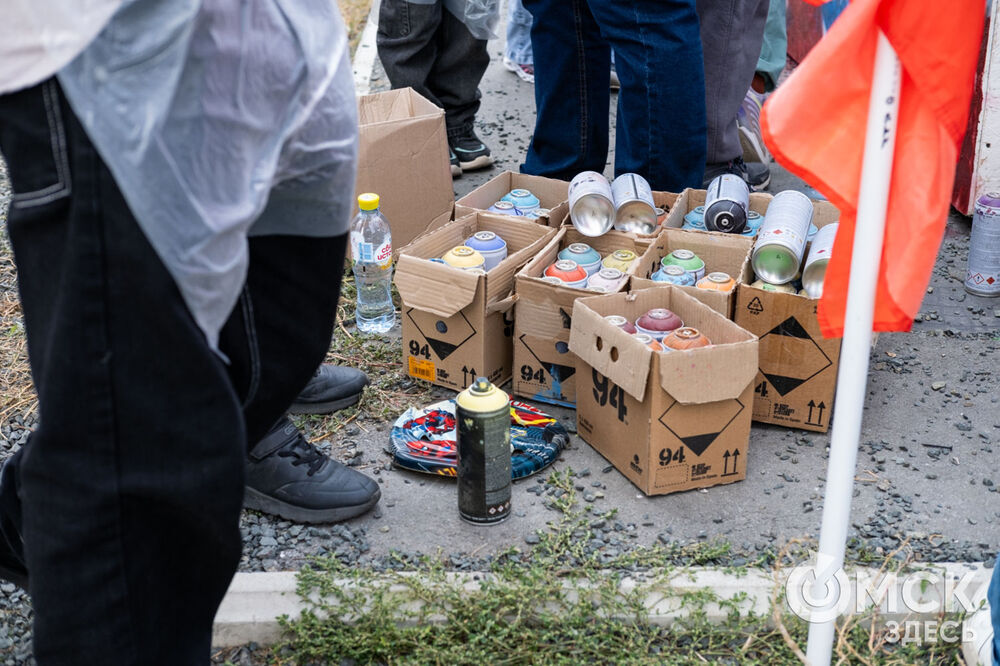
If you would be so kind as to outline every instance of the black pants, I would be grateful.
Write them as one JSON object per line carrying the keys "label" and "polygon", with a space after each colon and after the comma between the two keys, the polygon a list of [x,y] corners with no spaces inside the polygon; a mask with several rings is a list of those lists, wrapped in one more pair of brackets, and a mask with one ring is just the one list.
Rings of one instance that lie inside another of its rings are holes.
{"label": "black pants", "polygon": [[381,0],[377,38],[378,53],[393,88],[411,87],[417,92],[445,110],[447,131],[449,138],[468,132],[473,126],[481,96],[478,86],[489,64],[486,40],[475,39],[462,22],[444,8],[442,0],[435,0],[429,4],[408,2],[404,0]]}
{"label": "black pants", "polygon": [[34,645],[38,664],[197,664],[208,662],[213,617],[240,559],[238,520],[242,502],[246,451],[286,409],[324,357],[332,329],[347,238],[260,237],[250,240],[251,261],[246,288],[221,336],[221,347],[232,363],[228,366],[209,348],[172,279],[138,227],[113,178],[64,100],[54,80],[0,98],[0,147],[7,162],[14,193],[7,225],[14,249],[32,373],[39,399],[39,426],[6,467],[0,488],[0,523],[7,541],[18,551],[21,535],[35,614]]}

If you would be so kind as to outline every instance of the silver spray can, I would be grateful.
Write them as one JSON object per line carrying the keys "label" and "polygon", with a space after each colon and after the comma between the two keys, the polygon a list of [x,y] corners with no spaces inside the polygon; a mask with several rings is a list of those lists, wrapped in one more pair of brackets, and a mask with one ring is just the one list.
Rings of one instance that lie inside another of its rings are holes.
{"label": "silver spray can", "polygon": [[754,271],[760,279],[773,284],[782,284],[792,281],[799,271],[813,214],[813,202],[805,195],[795,190],[786,190],[775,195],[768,207],[753,249],[751,262]]}
{"label": "silver spray can", "polygon": [[835,239],[839,223],[831,223],[820,228],[811,242],[810,248],[802,272],[802,287],[810,298],[819,299],[822,295],[826,269],[831,258]]}
{"label": "silver spray can", "polygon": [[602,174],[592,171],[585,171],[574,177],[569,186],[568,191],[571,224],[583,235],[593,237],[602,235],[612,228],[615,218],[615,210],[611,187],[608,181]]}
{"label": "silver spray can", "polygon": [[658,224],[656,210],[649,182],[639,174],[631,173],[626,173],[616,177],[612,184],[612,195],[616,210],[614,228],[619,231],[648,235],[654,232]]}
{"label": "silver spray can", "polygon": [[738,234],[742,232],[747,222],[749,206],[749,190],[745,180],[733,174],[722,174],[711,181],[707,190],[704,217],[705,228],[709,231],[713,231]]}
{"label": "silver spray can", "polygon": [[966,291],[975,295],[990,297],[1000,296],[1000,193],[989,193],[981,196],[976,200],[972,225],[969,249],[967,275],[964,283]]}

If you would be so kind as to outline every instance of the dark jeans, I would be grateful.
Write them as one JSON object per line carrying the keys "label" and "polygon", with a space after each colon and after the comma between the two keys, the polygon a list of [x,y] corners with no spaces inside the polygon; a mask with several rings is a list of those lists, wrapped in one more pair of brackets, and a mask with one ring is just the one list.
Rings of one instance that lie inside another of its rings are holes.
{"label": "dark jeans", "polygon": [[15,193],[8,215],[8,231],[14,248],[32,372],[39,400],[39,426],[8,464],[0,486],[0,523],[9,546],[19,552],[21,535],[35,616],[34,645],[38,664],[196,664],[208,662],[213,617],[240,559],[238,519],[242,502],[247,444],[261,437],[305,384],[328,348],[347,236],[324,239],[271,236],[250,240],[251,261],[246,289],[222,335],[222,351],[232,360],[229,367],[209,348],[168,272],[144,237],[109,172],[63,98],[54,79],[32,88],[0,98],[0,143]]}
{"label": "dark jeans", "polygon": [[768,0],[697,0],[697,10],[701,25],[700,33],[704,52],[707,122],[707,163],[712,164],[727,162],[743,155],[737,123],[737,113],[751,84],[760,54],[769,4]]}
{"label": "dark jeans", "polygon": [[678,192],[687,187],[700,187],[705,163],[705,93],[699,27],[694,0],[522,0],[534,20],[531,34],[535,67],[536,126],[522,172],[569,180],[582,170],[604,171],[608,147],[610,49],[614,48],[616,68],[621,84],[618,103],[614,174],[636,172],[648,179],[653,189]]}
{"label": "dark jeans", "polygon": [[474,38],[464,24],[443,7],[443,0],[435,0],[429,4],[410,3],[405,0],[381,0],[377,38],[378,54],[393,89],[409,87],[445,110],[448,138],[466,133],[472,129],[480,103],[479,84],[489,64],[486,41]]}

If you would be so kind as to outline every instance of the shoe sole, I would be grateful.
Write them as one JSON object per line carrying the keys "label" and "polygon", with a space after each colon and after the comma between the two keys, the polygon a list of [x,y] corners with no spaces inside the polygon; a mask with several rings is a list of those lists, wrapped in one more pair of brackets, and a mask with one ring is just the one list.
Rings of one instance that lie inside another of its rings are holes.
{"label": "shoe sole", "polygon": [[462,172],[485,168],[494,165],[494,159],[492,156],[482,155],[470,161],[461,161],[460,164]]}
{"label": "shoe sole", "polygon": [[521,80],[534,84],[534,76],[523,71],[520,66],[504,56],[502,62],[503,66],[509,71],[517,75]]}
{"label": "shoe sole", "polygon": [[754,133],[750,129],[740,126],[739,130],[741,147],[743,152],[743,158],[745,162],[761,162],[765,164],[770,163],[770,154],[766,147],[762,145]]}
{"label": "shoe sole", "polygon": [[328,414],[355,404],[360,400],[361,392],[344,398],[336,400],[323,402],[305,403],[296,402],[292,404],[288,411],[291,414]]}
{"label": "shoe sole", "polygon": [[244,508],[258,511],[301,523],[337,523],[357,517],[371,510],[379,502],[382,492],[377,487],[375,494],[365,503],[358,505],[325,509],[310,509],[292,505],[261,493],[248,486],[245,489]]}
{"label": "shoe sole", "polygon": [[771,179],[769,174],[766,179],[761,183],[756,185],[748,184],[748,186],[751,192],[761,192],[767,189],[769,185]]}

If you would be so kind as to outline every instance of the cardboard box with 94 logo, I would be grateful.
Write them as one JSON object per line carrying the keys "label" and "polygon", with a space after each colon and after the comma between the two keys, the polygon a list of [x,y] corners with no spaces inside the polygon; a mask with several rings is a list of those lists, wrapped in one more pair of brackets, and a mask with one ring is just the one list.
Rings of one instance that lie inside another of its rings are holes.
{"label": "cardboard box with 94 logo", "polygon": [[[754,378],[757,371],[757,338],[675,286],[668,285],[631,292],[582,298],[575,302],[569,348],[578,356],[577,426],[579,434],[647,495],[664,494],[739,481],[746,477]],[[632,322],[652,308],[667,308],[708,337],[713,345],[696,349],[656,352],[604,318],[609,315],[623,315]]]}
{"label": "cardboard box with 94 logo", "polygon": [[[477,213],[456,220],[419,237],[400,251],[394,280],[401,297],[403,363],[409,375],[455,390],[465,390],[477,376],[483,376],[499,386],[511,378],[514,293],[514,273],[532,257],[556,234],[556,230],[517,217]],[[469,271],[430,261],[461,245],[476,231],[493,231],[507,242],[508,257],[486,273]]]}

